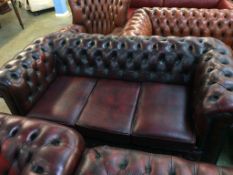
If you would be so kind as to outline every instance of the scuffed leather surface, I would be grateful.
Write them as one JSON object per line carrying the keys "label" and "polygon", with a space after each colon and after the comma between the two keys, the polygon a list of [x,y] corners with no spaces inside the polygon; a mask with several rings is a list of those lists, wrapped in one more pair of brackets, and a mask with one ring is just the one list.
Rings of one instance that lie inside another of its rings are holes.
{"label": "scuffed leather surface", "polygon": [[129,0],[76,0],[69,0],[69,4],[71,8],[73,19],[73,24],[83,26],[87,33],[94,33],[107,34],[112,33],[112,32],[115,28],[122,27],[124,26],[127,20],[127,13],[130,2]]}
{"label": "scuffed leather surface", "polygon": [[84,109],[77,123],[78,126],[85,127],[91,129],[101,130],[106,132],[115,133],[123,135],[130,135],[132,125],[132,121],[134,117],[134,113],[136,109],[138,95],[139,93],[140,85],[137,83],[119,81],[103,80],[99,80]]}
{"label": "scuffed leather surface", "polygon": [[[134,125],[132,131],[132,135],[135,137],[145,137],[158,140],[174,141],[178,141],[184,143],[188,143],[194,145],[196,141],[192,128],[190,112],[188,108],[189,103],[187,102],[188,94],[188,90],[184,86],[180,86],[148,83],[144,83],[142,87],[141,92],[140,98],[138,103],[138,107],[134,121]],[[141,143],[135,139],[137,144]]]}
{"label": "scuffed leather surface", "polygon": [[68,125],[74,125],[76,122],[84,106],[85,106],[89,96],[93,89],[96,83],[96,79],[88,79],[80,77],[75,77],[59,76],[52,84],[41,97],[32,109],[27,115],[27,116],[50,120],[62,123]]}
{"label": "scuffed leather surface", "polygon": [[[232,37],[233,33],[233,14],[232,10],[228,10],[226,9],[222,10],[214,9],[190,9],[180,8],[182,9],[176,8],[144,8],[148,15],[150,19],[152,26],[153,31],[152,34],[154,35],[169,36],[171,35],[176,36],[184,36],[213,37],[221,40],[233,48],[233,41]],[[123,33],[136,35],[135,33],[141,34],[145,34],[145,30],[149,29],[151,28],[150,23],[146,22],[147,23],[142,23],[142,21],[148,21],[147,16],[146,18],[145,13],[142,9],[133,15],[136,15],[129,20],[129,24],[126,24],[127,29],[126,27],[123,31]],[[132,26],[129,25],[132,24]]]}
{"label": "scuffed leather surface", "polygon": [[97,147],[90,149],[86,150],[85,155],[82,160],[81,164],[77,170],[76,175],[103,175],[112,174],[127,175],[125,174],[140,175],[144,174],[153,175],[206,175],[233,175],[233,169],[227,168],[218,167],[214,165],[196,162],[188,161],[184,159],[172,156],[153,154],[130,150],[126,150],[117,148],[113,148],[106,146],[101,147]]}
{"label": "scuffed leather surface", "polygon": [[11,168],[7,170],[10,172],[13,168],[17,173],[17,175],[30,175],[35,174],[48,175],[71,175],[74,171],[78,163],[82,153],[84,149],[84,142],[81,136],[72,130],[62,126],[43,121],[37,120],[31,120],[16,116],[12,116],[5,114],[0,114],[0,134],[1,152],[2,156],[6,159],[11,163]]}

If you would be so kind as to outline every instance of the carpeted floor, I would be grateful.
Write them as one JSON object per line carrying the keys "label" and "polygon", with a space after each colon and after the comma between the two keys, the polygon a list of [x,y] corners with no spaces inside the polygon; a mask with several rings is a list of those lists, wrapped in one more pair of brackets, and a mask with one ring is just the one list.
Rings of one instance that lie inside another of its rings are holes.
{"label": "carpeted floor", "polygon": [[[4,63],[13,58],[14,55],[21,50],[31,42],[35,39],[49,33],[56,31],[61,28],[70,24],[71,24],[71,16],[61,17],[56,17],[53,10],[47,11],[43,13],[38,16],[35,16],[29,13],[22,9],[20,9],[20,13],[25,26],[25,30],[22,30],[13,11],[10,12],[4,15],[0,16],[0,23],[2,27],[0,30],[0,65],[1,67]],[[231,135],[225,145],[225,148],[218,162],[219,165],[233,166],[233,134]],[[0,100],[0,112],[11,113],[1,97]]]}

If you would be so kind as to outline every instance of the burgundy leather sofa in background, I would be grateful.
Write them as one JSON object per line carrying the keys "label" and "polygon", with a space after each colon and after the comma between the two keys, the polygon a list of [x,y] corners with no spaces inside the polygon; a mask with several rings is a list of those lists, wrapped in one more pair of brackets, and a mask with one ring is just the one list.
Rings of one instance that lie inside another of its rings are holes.
{"label": "burgundy leather sofa in background", "polygon": [[11,110],[15,114],[27,115],[28,117],[46,119],[74,127],[78,130],[87,138],[117,145],[122,145],[144,149],[150,148],[154,151],[164,151],[175,154],[181,154],[189,158],[196,159],[201,158],[206,161],[216,161],[224,141],[224,135],[233,122],[232,112],[233,66],[231,50],[220,41],[212,38],[201,38],[189,37],[185,38],[167,37],[124,37],[82,34],[67,33],[55,34],[37,40],[15,56],[13,60],[5,64],[0,71],[0,92]]}
{"label": "burgundy leather sofa in background", "polygon": [[145,35],[149,36],[153,35],[168,36],[184,36],[213,37],[221,40],[231,47],[233,50],[233,10],[229,10],[227,9],[223,10],[213,9],[198,9],[176,8],[144,8],[136,11],[132,17],[128,21],[125,27],[122,32],[122,35],[130,36],[141,35]]}
{"label": "burgundy leather sofa in background", "polygon": [[130,18],[135,10],[139,8],[148,7],[170,7],[189,8],[198,8],[217,9],[233,9],[233,2],[229,0],[131,0],[130,9],[129,7],[128,14],[128,18]]}
{"label": "burgundy leather sofa in background", "polygon": [[59,125],[41,120],[29,119],[17,116],[12,116],[5,114],[0,114],[0,141],[1,139],[0,145],[1,149],[0,154],[0,174],[17,175],[90,175],[121,174],[130,174],[135,175],[140,174],[163,175],[168,174],[191,175],[216,175],[220,172],[225,175],[233,175],[233,168],[228,168],[218,167],[214,165],[188,161],[178,157],[163,155],[156,155],[154,154],[105,146],[90,148],[85,148],[85,144],[81,135],[69,128]]}

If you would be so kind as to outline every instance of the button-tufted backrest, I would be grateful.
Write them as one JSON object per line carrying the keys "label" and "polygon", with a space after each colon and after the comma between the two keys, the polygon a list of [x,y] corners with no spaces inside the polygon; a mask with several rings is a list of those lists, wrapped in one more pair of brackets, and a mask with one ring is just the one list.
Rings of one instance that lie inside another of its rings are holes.
{"label": "button-tufted backrest", "polygon": [[[55,60],[53,58],[52,53],[51,38],[47,37],[43,38],[39,38],[18,54],[10,61],[3,66],[0,70],[0,86],[1,92],[13,92],[11,93],[4,93],[2,94],[6,100],[7,103],[13,113],[20,114],[24,115],[32,106],[44,92],[52,81],[56,78]],[[17,102],[13,105],[10,101],[14,101]],[[17,103],[18,100],[21,103]]]}
{"label": "button-tufted backrest", "polygon": [[[196,65],[204,52],[211,50],[217,52],[218,43],[216,46],[214,38],[200,38],[188,37],[184,38],[170,37],[160,37],[156,36],[150,37],[122,37],[98,35],[74,34],[63,33],[61,36],[54,41],[54,50],[56,57],[58,71],[62,74],[81,76],[88,76],[104,78],[111,78],[135,81],[152,81],[179,84],[188,84],[192,78]],[[219,45],[224,48],[225,44]]]}
{"label": "button-tufted backrest", "polygon": [[127,12],[130,2],[129,0],[69,0],[69,2],[71,9],[73,17],[73,24],[82,25],[84,26],[88,33],[95,33],[108,34],[112,32],[115,28],[124,26],[127,20]]}
{"label": "button-tufted backrest", "polygon": [[43,175],[71,175],[74,171],[78,163],[82,153],[84,149],[84,142],[82,137],[74,131],[63,126],[58,125],[43,121],[30,119],[30,120],[20,117],[15,116],[11,116],[4,114],[0,114],[0,142],[1,154],[5,159],[11,163],[10,169],[5,171],[9,172],[13,169],[17,171],[17,175],[30,175],[34,174]]}
{"label": "button-tufted backrest", "polygon": [[153,34],[156,35],[167,36],[171,35],[178,36],[197,36],[214,37],[221,40],[233,48],[233,11],[225,9],[224,10],[212,9],[190,9],[180,8],[182,9],[176,8],[145,8],[151,20],[151,23],[153,27]]}

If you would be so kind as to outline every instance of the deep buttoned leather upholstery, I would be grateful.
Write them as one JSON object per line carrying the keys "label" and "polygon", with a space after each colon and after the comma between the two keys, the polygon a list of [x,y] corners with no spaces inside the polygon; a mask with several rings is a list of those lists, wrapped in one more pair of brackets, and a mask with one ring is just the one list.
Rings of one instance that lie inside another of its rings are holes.
{"label": "deep buttoned leather upholstery", "polygon": [[[91,137],[100,140],[115,142],[119,140],[130,145],[137,145],[162,149],[166,148],[174,153],[180,152],[184,154],[200,155],[206,159],[216,161],[225,130],[233,123],[233,119],[230,114],[232,102],[231,91],[232,51],[218,39],[210,38],[186,37],[182,38],[174,37],[124,37],[82,34],[75,34],[71,31],[53,34],[35,41],[20,53],[0,70],[0,91],[13,113],[60,122],[64,124],[74,126],[87,137]],[[178,109],[172,118],[169,109]],[[180,93],[179,97],[172,93]],[[164,121],[164,116],[170,119]],[[142,106],[148,106],[147,110]],[[214,123],[211,127],[208,123]],[[214,133],[214,138],[210,137]],[[154,129],[153,125],[158,127]],[[167,111],[159,111],[163,109]]]}
{"label": "deep buttoned leather upholstery", "polygon": [[31,119],[31,120],[17,116],[12,116],[5,114],[0,114],[0,133],[1,155],[11,164],[5,172],[9,173],[15,171],[17,175],[41,174],[42,175],[69,175],[73,174],[76,167],[78,163],[84,149],[84,142],[81,136],[77,133],[71,129],[58,125],[44,121]]}
{"label": "deep buttoned leather upholstery", "polygon": [[173,8],[144,8],[136,11],[132,18],[128,21],[123,31],[123,35],[156,35],[167,36],[171,35],[176,36],[203,36],[214,37],[221,40],[233,48],[233,26],[233,14],[232,10],[205,9],[189,9],[181,8],[183,9]]}
{"label": "deep buttoned leather upholstery", "polygon": [[69,4],[71,8],[73,19],[73,24],[75,25],[79,25],[83,26],[86,32],[89,33],[99,33],[103,34],[116,33],[118,32],[113,30],[118,30],[124,26],[126,22],[127,18],[127,12],[129,5],[130,1],[128,0],[69,0]]}
{"label": "deep buttoned leather upholstery", "polygon": [[178,157],[163,155],[158,155],[154,154],[116,148],[105,146],[101,146],[103,147],[98,147],[87,150],[86,151],[82,160],[81,164],[78,169],[76,175],[92,175],[115,174],[120,174],[124,175],[129,174],[137,175],[141,174],[156,175],[169,175],[173,174],[180,175],[218,175],[222,174],[227,175],[233,175],[233,170],[229,168],[216,167],[216,166],[209,164],[188,161]]}
{"label": "deep buttoned leather upholstery", "polygon": [[131,5],[129,5],[133,8],[150,7],[177,7],[196,8],[220,8],[220,9],[224,8],[228,9],[232,9],[232,2],[229,0],[207,0],[203,1],[197,0],[131,0]]}

